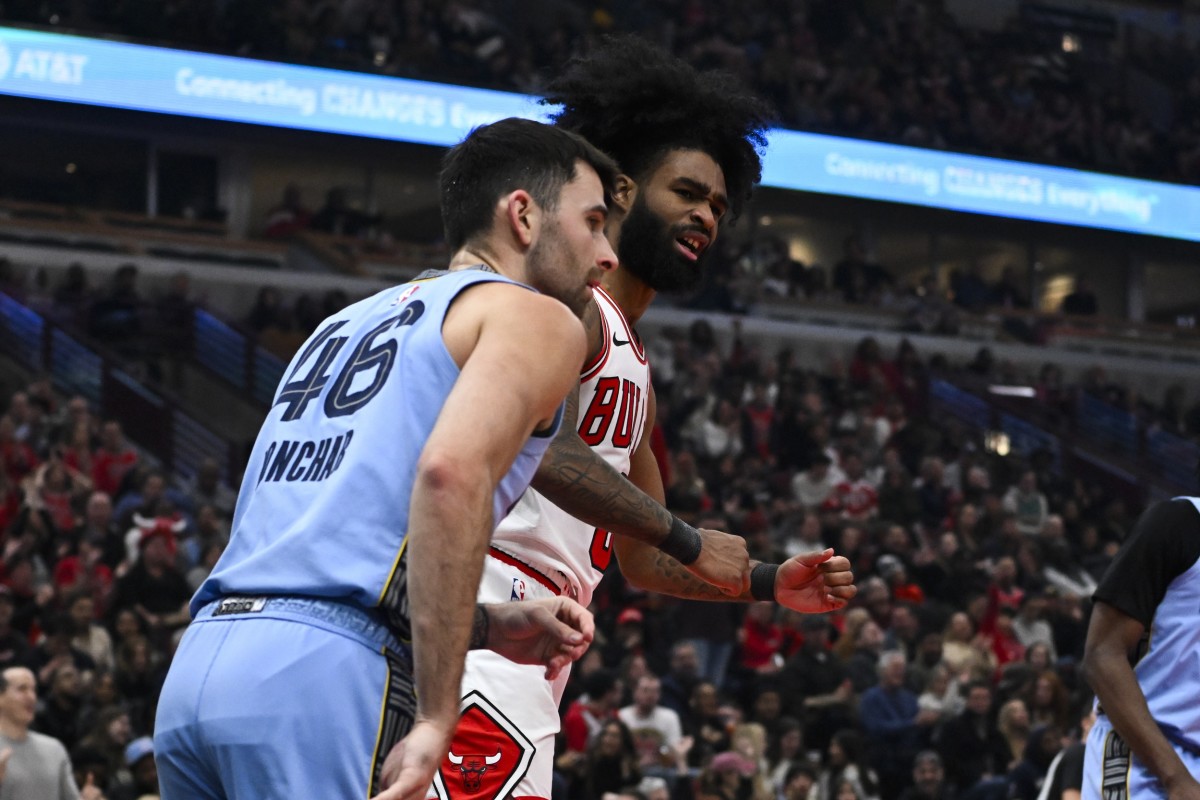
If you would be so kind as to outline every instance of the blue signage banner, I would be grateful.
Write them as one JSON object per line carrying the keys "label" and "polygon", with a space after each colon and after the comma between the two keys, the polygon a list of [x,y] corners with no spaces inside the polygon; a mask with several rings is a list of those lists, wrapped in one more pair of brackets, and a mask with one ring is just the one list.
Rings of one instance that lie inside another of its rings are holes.
{"label": "blue signage banner", "polygon": [[[518,94],[26,30],[0,27],[0,94],[444,146],[459,142],[473,127],[510,116],[545,118],[547,110],[531,97]],[[762,183],[768,186],[1006,217],[1200,241],[1200,188],[996,159],[778,129],[771,132]]]}
{"label": "blue signage banner", "polygon": [[27,97],[444,146],[456,144],[473,128],[509,116],[535,117],[546,112],[531,97],[509,93],[125,43],[0,27],[0,93]]}
{"label": "blue signage banner", "polygon": [[764,185],[1005,217],[1200,241],[1200,188],[1027,163],[792,131],[772,130],[764,170]]}

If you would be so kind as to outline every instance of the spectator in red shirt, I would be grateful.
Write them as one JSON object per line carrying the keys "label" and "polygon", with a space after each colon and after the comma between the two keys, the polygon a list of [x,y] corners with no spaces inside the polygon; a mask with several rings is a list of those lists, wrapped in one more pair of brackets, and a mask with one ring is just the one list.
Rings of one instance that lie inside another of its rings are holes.
{"label": "spectator in red shirt", "polygon": [[824,506],[827,510],[840,512],[841,517],[858,521],[874,518],[878,513],[879,498],[877,489],[865,476],[865,470],[862,456],[855,450],[846,450],[842,458],[842,468],[845,473],[845,479],[836,485],[832,493],[826,500]]}
{"label": "spectator in red shirt", "polygon": [[82,539],[78,544],[78,549],[76,553],[63,557],[54,568],[53,579],[61,595],[73,593],[86,593],[93,601],[97,607],[103,610],[113,584],[113,572],[102,560],[103,550],[100,542],[95,537]]}
{"label": "spectator in red shirt", "polygon": [[621,700],[622,688],[619,680],[614,672],[601,668],[584,677],[584,694],[571,704],[564,716],[562,726],[567,751],[575,753],[585,753],[600,731],[607,720],[614,719]]}
{"label": "spectator in red shirt", "polygon": [[992,580],[988,588],[989,600],[998,606],[1007,606],[1013,608],[1021,608],[1026,592],[1017,582],[1018,572],[1015,559],[1009,556],[1004,556],[996,560],[995,565],[992,570]]}
{"label": "spectator in red shirt", "polygon": [[32,480],[27,485],[26,501],[32,509],[43,512],[45,519],[52,527],[51,533],[57,545],[61,536],[73,530],[76,524],[74,504],[77,497],[81,498],[87,487],[77,483],[60,459],[52,457],[50,461],[43,463],[35,472]]}
{"label": "spectator in red shirt", "polygon": [[775,410],[768,398],[769,386],[766,381],[758,380],[753,385],[753,395],[749,402],[745,404],[742,411],[743,437],[746,451],[756,453],[765,460],[773,461],[771,434],[775,419]]}
{"label": "spectator in red shirt", "polygon": [[312,217],[312,212],[304,206],[300,188],[294,184],[288,184],[285,188],[281,203],[268,211],[264,233],[267,238],[285,238],[309,227]]}
{"label": "spectator in red shirt", "polygon": [[72,424],[67,436],[66,442],[62,445],[60,450],[64,465],[73,473],[90,478],[93,474],[93,454],[91,429],[86,419]]}
{"label": "spectator in red shirt", "polygon": [[890,554],[879,557],[876,563],[876,567],[880,575],[887,583],[893,598],[897,601],[917,605],[924,604],[925,594],[919,585],[910,581],[907,572],[907,568],[903,560],[897,556]]}
{"label": "spectator in red shirt", "polygon": [[777,658],[783,643],[783,630],[774,618],[775,604],[770,602],[755,602],[748,607],[738,638],[740,646],[740,662],[742,667],[748,670],[761,673],[772,673],[777,671],[781,665]]}
{"label": "spectator in red shirt", "polygon": [[0,468],[0,532],[7,532],[18,517],[21,505],[21,494],[16,483],[9,476],[7,470]]}
{"label": "spectator in red shirt", "polygon": [[92,477],[94,488],[115,497],[121,488],[126,473],[136,465],[138,458],[136,451],[130,446],[125,438],[120,423],[110,419],[102,425],[101,444],[94,456]]}
{"label": "spectator in red shirt", "polygon": [[1020,643],[1013,628],[1014,609],[1006,607],[1000,607],[997,611],[991,630],[992,650],[996,657],[997,664],[1000,668],[1009,663],[1023,661],[1025,653],[1025,646]]}
{"label": "spectator in red shirt", "polygon": [[880,389],[891,395],[896,394],[901,387],[901,376],[894,364],[883,359],[880,346],[873,337],[867,337],[859,342],[849,368],[849,379],[854,388],[867,389]]}

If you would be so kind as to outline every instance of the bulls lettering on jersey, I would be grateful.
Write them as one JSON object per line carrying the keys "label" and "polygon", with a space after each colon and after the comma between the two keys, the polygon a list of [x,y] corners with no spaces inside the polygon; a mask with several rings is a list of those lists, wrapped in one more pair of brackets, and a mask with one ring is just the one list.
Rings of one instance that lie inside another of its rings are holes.
{"label": "bulls lettering on jersey", "polygon": [[[604,344],[599,353],[582,371],[579,389],[577,429],[582,440],[622,475],[629,474],[631,456],[645,434],[650,385],[650,371],[643,345],[612,298],[598,286],[592,290],[599,312]],[[502,521],[493,538],[493,547],[508,553],[548,575],[565,574],[580,602],[586,605],[611,558],[611,534],[574,519],[532,489],[527,491],[506,519]]]}
{"label": "bulls lettering on jersey", "polygon": [[586,366],[582,375],[579,396],[578,432],[582,440],[594,449],[622,474],[628,474],[630,452],[640,441],[644,430],[649,387],[649,368],[641,341],[632,331],[614,301],[601,288],[595,288],[594,293],[601,315],[603,346],[593,363]]}

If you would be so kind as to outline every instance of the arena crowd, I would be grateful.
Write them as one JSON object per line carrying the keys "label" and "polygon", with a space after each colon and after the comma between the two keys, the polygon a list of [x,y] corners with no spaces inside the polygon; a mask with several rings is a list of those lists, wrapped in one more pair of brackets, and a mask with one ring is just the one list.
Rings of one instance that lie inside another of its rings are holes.
{"label": "arena crowd", "polygon": [[[971,364],[949,365],[904,343],[893,353],[866,337],[849,360],[802,369],[794,351],[766,352],[740,336],[724,348],[702,320],[648,341],[659,404],[652,435],[672,512],[695,525],[738,533],[765,562],[831,546],[853,561],[861,593],[844,613],[803,617],[767,604],[703,604],[634,591],[613,564],[594,602],[599,634],[568,686],[557,763],[558,798],[714,800],[1035,800],[1053,756],[1078,735],[1090,698],[1078,674],[1092,590],[1141,509],[1103,487],[1064,476],[1046,452],[1000,455],[975,433],[930,413],[930,380],[967,375],[1030,384],[1042,409],[1070,418],[1084,391],[1180,436],[1200,435],[1200,410],[1172,389],[1160,404],[1094,370],[1073,386],[1054,362],[1027,376],[981,352]],[[397,1],[1,0],[0,22],[59,27],[236,54],[537,93],[545,73],[603,33],[638,29],[698,64],[732,69],[774,102],[783,124],[800,129],[1193,182],[1200,178],[1200,80],[1195,69],[1172,70],[1175,121],[1164,130],[1088,76],[1094,54],[1066,54],[1053,38],[968,29],[930,3],[817,0],[780,5],[763,0],[666,0],[659,2],[516,0]],[[134,799],[157,793],[150,736],[158,692],[187,617],[186,603],[227,542],[237,483],[210,460],[193,477],[166,473],[82,396],[63,396],[44,375],[0,385],[0,665],[31,669],[40,695],[31,728],[61,741],[89,798]],[[1029,304],[1014,276],[989,285],[965,269],[948,293],[930,286],[902,288],[849,237],[844,260],[820,275],[789,260],[782,246],[766,268],[739,269],[739,252],[725,252],[696,308],[747,313],[767,294],[903,306],[915,331],[953,334],[959,314]],[[2,289],[164,380],[187,334],[170,324],[196,304],[184,279],[153,299],[139,292],[136,270],[119,270],[109,285],[92,287],[82,266],[54,287],[4,276]],[[259,335],[303,335],[349,299],[338,293],[288,303],[266,286],[244,327]],[[287,204],[272,224],[347,233],[369,222],[347,212],[325,218]],[[1197,51],[1178,45],[1172,63],[1195,65]],[[15,705],[0,701],[0,728],[12,722]],[[1070,313],[1090,313],[1082,296]]]}
{"label": "arena crowd", "polygon": [[[966,430],[928,415],[930,376],[950,368],[905,344],[893,354],[866,338],[848,363],[800,370],[791,352],[768,353],[740,338],[723,350],[703,320],[686,330],[668,331],[650,341],[660,413],[652,432],[672,511],[687,521],[744,535],[754,557],[769,561],[830,546],[853,560],[861,593],[850,609],[827,617],[800,617],[765,603],[747,606],[679,601],[631,590],[614,563],[593,604],[601,633],[568,687],[558,765],[564,798],[602,798],[609,792],[683,798],[856,798],[1007,796],[1031,798],[1053,754],[1074,735],[1088,696],[1077,675],[1091,590],[1139,511],[1097,487],[1062,477],[1044,452],[1001,458]],[[3,571],[0,593],[0,666],[26,665],[37,675],[41,697],[34,729],[57,737],[112,798],[135,786],[131,743],[150,733],[157,692],[186,617],[185,603],[225,545],[235,495],[214,461],[190,478],[164,473],[82,397],[62,397],[43,377],[9,388],[0,427]],[[1045,400],[1069,404],[1071,386]]]}

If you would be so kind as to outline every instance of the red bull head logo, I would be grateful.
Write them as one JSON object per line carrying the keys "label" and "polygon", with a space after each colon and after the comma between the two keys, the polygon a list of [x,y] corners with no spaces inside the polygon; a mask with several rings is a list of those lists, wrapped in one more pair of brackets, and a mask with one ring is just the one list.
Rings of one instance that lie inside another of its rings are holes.
{"label": "red bull head logo", "polygon": [[475,792],[480,789],[483,775],[500,762],[502,754],[499,750],[493,756],[473,755],[457,755],[451,750],[448,755],[449,762],[458,767],[462,777],[463,788],[469,792]]}
{"label": "red bull head logo", "polygon": [[435,777],[435,790],[440,800],[498,800],[509,797],[529,768],[534,752],[533,744],[513,723],[477,692],[471,692],[463,701],[461,716],[448,753]]}

